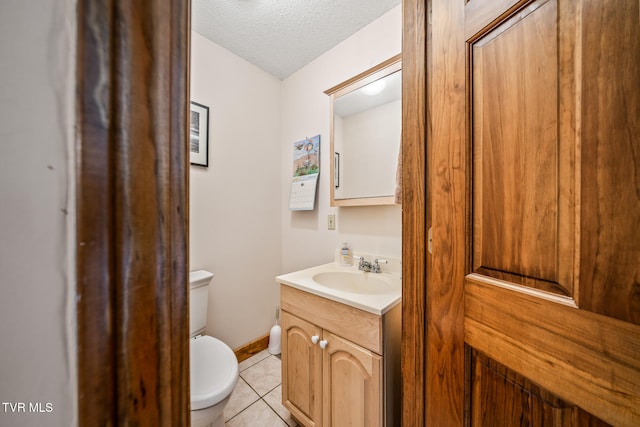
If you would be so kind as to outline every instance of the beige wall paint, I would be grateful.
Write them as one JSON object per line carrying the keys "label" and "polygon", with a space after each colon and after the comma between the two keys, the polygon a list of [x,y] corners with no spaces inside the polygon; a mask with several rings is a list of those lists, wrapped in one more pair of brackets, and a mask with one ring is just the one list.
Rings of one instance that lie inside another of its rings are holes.
{"label": "beige wall paint", "polygon": [[[334,158],[329,151],[330,135],[329,99],[324,91],[401,52],[402,23],[401,6],[398,6],[365,27],[288,78],[283,82],[281,152],[282,157],[281,192],[283,202],[281,206],[282,224],[282,272],[289,272],[332,261],[335,249],[345,240],[350,243],[352,250],[401,258],[401,206],[391,206],[331,208],[329,198],[329,185],[330,163]],[[292,143],[313,135],[321,134],[321,170],[315,211],[289,212],[287,202],[290,190],[291,164],[293,154]],[[333,231],[327,230],[327,217],[331,212],[336,214],[337,229]]]}
{"label": "beige wall paint", "polygon": [[274,277],[280,273],[281,259],[280,184],[280,104],[281,82],[277,79],[194,32],[192,36],[191,99],[210,108],[209,168],[191,166],[190,180],[190,270],[205,269],[215,274],[209,290],[208,322],[207,333],[221,339],[233,348],[243,345],[269,332],[275,320],[275,309],[279,296]]}
{"label": "beige wall paint", "polygon": [[74,141],[75,39],[76,21],[75,0],[54,0],[43,2],[26,2],[19,0],[4,0],[0,5],[0,300],[0,403],[25,403],[25,412],[12,412],[11,406],[0,404],[0,426],[72,426],[76,424],[76,358],[75,333],[74,172],[73,153]]}

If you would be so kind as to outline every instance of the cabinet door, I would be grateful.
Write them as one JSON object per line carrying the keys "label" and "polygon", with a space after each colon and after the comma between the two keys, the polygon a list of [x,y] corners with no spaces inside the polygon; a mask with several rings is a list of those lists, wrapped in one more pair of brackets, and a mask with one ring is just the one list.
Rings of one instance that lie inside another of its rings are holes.
{"label": "cabinet door", "polygon": [[283,404],[298,421],[309,427],[321,425],[322,407],[322,354],[318,345],[312,343],[312,337],[320,337],[322,330],[316,326],[284,311],[281,316],[282,338],[282,371],[283,375],[282,392],[282,398]]}
{"label": "cabinet door", "polygon": [[324,414],[323,413],[324,426],[330,427],[351,426],[374,427],[382,425],[383,408],[382,391],[382,357],[346,340],[324,330],[323,340],[327,341],[324,349],[323,360]]}

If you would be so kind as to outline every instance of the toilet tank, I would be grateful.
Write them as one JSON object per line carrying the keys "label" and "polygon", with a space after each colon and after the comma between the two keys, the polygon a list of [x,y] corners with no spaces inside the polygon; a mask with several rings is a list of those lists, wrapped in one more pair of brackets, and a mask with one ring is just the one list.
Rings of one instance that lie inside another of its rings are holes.
{"label": "toilet tank", "polygon": [[214,275],[210,272],[204,270],[192,271],[189,276],[190,288],[189,296],[190,334],[191,337],[203,333],[205,329],[207,321],[208,290],[208,286]]}

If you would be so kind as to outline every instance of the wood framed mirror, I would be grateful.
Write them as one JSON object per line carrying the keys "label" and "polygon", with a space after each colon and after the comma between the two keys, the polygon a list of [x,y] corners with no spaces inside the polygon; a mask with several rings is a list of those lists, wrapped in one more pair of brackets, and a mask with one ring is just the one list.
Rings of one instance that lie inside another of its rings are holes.
{"label": "wood framed mirror", "polygon": [[331,165],[330,184],[331,206],[361,206],[394,204],[402,124],[402,89],[401,79],[402,58],[399,54],[326,91],[330,98],[330,149],[334,159]]}

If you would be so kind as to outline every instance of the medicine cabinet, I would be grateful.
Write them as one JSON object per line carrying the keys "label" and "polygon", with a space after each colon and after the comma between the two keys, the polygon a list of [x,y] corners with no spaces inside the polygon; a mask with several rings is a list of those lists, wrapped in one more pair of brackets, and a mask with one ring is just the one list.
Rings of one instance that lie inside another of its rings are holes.
{"label": "medicine cabinet", "polygon": [[331,131],[330,149],[333,154],[330,179],[331,206],[357,206],[394,204],[402,126],[401,54],[400,54],[326,91],[330,98],[330,127]]}

